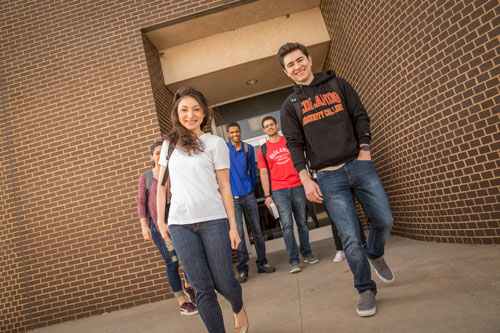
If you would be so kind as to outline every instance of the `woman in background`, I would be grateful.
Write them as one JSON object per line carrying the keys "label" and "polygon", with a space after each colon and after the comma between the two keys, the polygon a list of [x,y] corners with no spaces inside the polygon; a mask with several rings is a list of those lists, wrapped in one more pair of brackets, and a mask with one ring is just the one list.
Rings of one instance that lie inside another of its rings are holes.
{"label": "woman in background", "polygon": [[166,271],[169,284],[179,304],[180,315],[193,315],[199,313],[195,304],[194,291],[186,279],[185,290],[183,290],[179,273],[178,263],[176,254],[174,250],[169,251],[165,242],[162,238],[158,228],[156,210],[156,198],[158,178],[160,167],[158,163],[160,156],[162,142],[156,142],[151,147],[150,151],[153,164],[153,169],[147,171],[141,174],[139,179],[138,194],[138,210],[143,236],[145,240],[153,240],[163,258],[166,265]]}

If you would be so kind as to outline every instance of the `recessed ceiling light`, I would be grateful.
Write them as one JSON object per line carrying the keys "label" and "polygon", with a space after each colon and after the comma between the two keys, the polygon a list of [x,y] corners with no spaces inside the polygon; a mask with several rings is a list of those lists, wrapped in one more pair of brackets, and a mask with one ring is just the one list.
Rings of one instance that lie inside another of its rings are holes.
{"label": "recessed ceiling light", "polygon": [[248,85],[253,85],[257,83],[259,81],[256,79],[252,79],[248,81],[247,82]]}

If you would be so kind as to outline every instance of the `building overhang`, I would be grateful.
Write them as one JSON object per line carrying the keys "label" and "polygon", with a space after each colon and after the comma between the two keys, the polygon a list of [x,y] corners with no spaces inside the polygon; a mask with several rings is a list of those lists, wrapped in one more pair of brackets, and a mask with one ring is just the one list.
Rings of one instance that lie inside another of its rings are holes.
{"label": "building overhang", "polygon": [[315,1],[278,0],[268,1],[263,0],[248,3],[146,32],[147,36],[159,51],[164,80],[169,90],[175,92],[179,87],[190,86],[202,91],[212,105],[222,104],[290,86],[292,82],[284,73],[277,60],[276,54],[280,46],[287,42],[300,42],[307,47],[313,59],[313,71],[321,71],[329,48],[330,38],[319,7],[319,0]]}

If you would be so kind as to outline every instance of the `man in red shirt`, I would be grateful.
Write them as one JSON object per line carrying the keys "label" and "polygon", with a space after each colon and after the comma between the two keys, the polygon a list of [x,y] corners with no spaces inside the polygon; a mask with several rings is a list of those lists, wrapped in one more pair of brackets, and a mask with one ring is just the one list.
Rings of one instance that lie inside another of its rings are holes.
{"label": "man in red shirt", "polygon": [[258,167],[260,171],[260,176],[265,196],[265,204],[272,212],[271,205],[275,204],[280,216],[281,225],[283,237],[291,266],[290,273],[296,273],[301,271],[299,254],[299,250],[294,236],[292,212],[297,225],[300,243],[300,253],[304,258],[304,263],[315,264],[320,260],[313,256],[309,241],[309,231],[307,223],[306,210],[306,196],[299,175],[294,167],[290,154],[286,146],[286,139],[278,133],[278,125],[275,119],[271,116],[265,116],[262,121],[263,130],[268,136],[268,141],[258,149]]}

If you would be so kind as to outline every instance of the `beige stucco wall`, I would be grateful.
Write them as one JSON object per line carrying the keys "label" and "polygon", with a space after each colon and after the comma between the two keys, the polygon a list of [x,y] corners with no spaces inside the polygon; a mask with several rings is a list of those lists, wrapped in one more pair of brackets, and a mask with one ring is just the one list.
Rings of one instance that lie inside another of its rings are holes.
{"label": "beige stucco wall", "polygon": [[304,11],[299,12],[258,23],[175,46],[171,48],[160,50],[163,73],[167,85],[227,68],[247,63],[276,55],[276,46],[291,41],[297,41],[312,45],[328,42],[330,38],[319,7]]}

